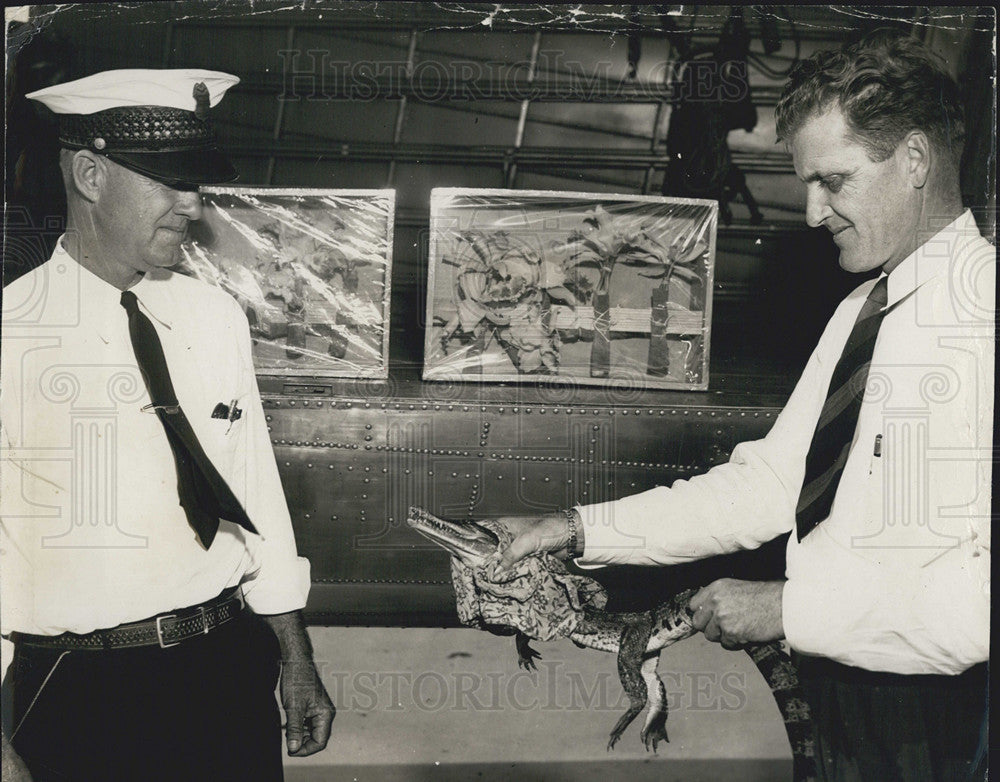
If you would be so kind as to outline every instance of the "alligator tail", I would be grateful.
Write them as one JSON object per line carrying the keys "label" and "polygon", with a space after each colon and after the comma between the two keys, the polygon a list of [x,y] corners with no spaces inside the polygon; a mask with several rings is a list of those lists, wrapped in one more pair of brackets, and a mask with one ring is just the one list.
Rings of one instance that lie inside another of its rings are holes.
{"label": "alligator tail", "polygon": [[745,649],[769,685],[783,719],[790,744],[793,758],[793,779],[797,782],[809,782],[816,779],[816,759],[810,712],[808,705],[801,690],[797,670],[789,657],[782,650],[779,642],[748,644]]}

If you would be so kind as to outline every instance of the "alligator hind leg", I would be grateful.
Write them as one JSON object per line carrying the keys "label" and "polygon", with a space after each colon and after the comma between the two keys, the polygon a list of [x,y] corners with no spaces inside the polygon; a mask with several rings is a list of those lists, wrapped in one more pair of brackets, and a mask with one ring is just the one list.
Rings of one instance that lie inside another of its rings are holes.
{"label": "alligator hind leg", "polygon": [[651,748],[655,754],[659,740],[669,742],[665,726],[668,714],[664,685],[656,670],[660,655],[656,654],[645,659],[641,667],[641,672],[647,688],[647,699],[649,710],[640,736],[648,752]]}
{"label": "alligator hind leg", "polygon": [[646,616],[643,621],[628,624],[622,632],[618,656],[618,670],[621,683],[630,702],[627,710],[616,723],[610,734],[608,749],[612,749],[626,729],[646,705],[648,695],[646,682],[642,673],[643,659],[652,629],[652,619]]}

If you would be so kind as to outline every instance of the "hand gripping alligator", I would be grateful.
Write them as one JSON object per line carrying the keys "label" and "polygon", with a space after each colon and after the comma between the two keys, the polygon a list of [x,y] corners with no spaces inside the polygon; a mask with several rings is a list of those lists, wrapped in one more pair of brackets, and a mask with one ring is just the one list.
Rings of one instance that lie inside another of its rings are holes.
{"label": "hand gripping alligator", "polygon": [[[567,637],[581,647],[617,653],[619,678],[631,704],[611,731],[608,749],[612,748],[646,704],[649,709],[640,735],[645,746],[655,751],[659,740],[667,741],[665,688],[656,671],[660,650],[694,634],[688,603],[695,590],[684,590],[650,611],[617,614],[604,611],[608,595],[595,580],[569,573],[561,561],[547,554],[532,556],[516,564],[512,573],[497,572],[498,550],[510,542],[510,533],[501,525],[491,521],[458,523],[446,521],[416,507],[410,509],[407,522],[414,530],[451,553],[453,579],[460,621],[502,635],[514,634],[521,667],[532,668],[538,655],[527,641]],[[793,755],[793,779],[799,782],[815,778],[815,761],[808,707],[800,693],[796,670],[777,642],[744,646],[770,687],[784,720]]]}

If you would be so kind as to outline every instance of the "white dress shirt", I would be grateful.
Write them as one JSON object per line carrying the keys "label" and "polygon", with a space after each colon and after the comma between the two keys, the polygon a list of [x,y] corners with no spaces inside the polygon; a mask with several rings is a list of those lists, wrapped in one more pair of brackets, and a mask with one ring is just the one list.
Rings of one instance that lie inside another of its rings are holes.
{"label": "white dress shirt", "polygon": [[990,521],[994,356],[995,248],[982,238],[969,211],[927,240],[888,275],[888,311],[879,332],[856,434],[829,517],[800,542],[795,533],[795,509],[805,473],[805,460],[836,362],[874,281],[865,282],[841,303],[821,338],[787,404],[766,438],[736,446],[729,462],[699,476],[616,501],[581,507],[586,547],[580,563],[667,565],[758,546],[790,530],[782,610],[785,635],[792,649],[875,671],[955,674],[989,657]]}
{"label": "white dress shirt", "polygon": [[[303,608],[309,588],[309,563],[298,555],[255,379],[247,320],[236,302],[223,291],[168,270],[147,274],[131,289],[160,337],[176,394],[203,448],[244,507],[259,535],[223,520],[211,548],[204,550],[179,503],[173,455],[158,416],[143,409],[150,401],[136,363],[120,291],[77,264],[60,243],[50,260],[4,289],[0,418],[3,426],[0,509],[3,630],[37,634],[84,633],[203,602],[229,587],[242,583],[249,607],[265,615]],[[242,411],[236,420],[211,417],[218,403]]]}

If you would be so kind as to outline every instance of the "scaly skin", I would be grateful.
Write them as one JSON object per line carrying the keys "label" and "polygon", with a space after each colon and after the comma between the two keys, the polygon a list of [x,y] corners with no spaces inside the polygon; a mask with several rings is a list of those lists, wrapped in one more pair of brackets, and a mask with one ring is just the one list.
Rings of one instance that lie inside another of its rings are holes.
{"label": "scaly skin", "polygon": [[[629,707],[612,728],[607,749],[612,749],[626,729],[646,705],[649,709],[640,735],[645,747],[655,752],[659,741],[668,741],[665,727],[667,716],[665,689],[655,669],[661,650],[696,633],[688,604],[696,589],[681,591],[651,611],[614,613],[585,608],[579,621],[568,637],[579,646],[617,654],[619,678],[629,699]],[[815,779],[815,762],[808,707],[799,691],[797,672],[777,641],[763,644],[748,644],[745,649],[770,686],[783,718],[793,753],[793,777],[797,782]],[[439,519],[421,509],[411,508],[407,523],[420,534],[444,548],[471,568],[480,567],[497,554],[498,538],[493,533],[472,522],[460,524]],[[503,627],[490,629],[501,634],[515,633],[520,667],[531,670],[540,656],[529,644],[530,638],[519,631]]]}
{"label": "scaly skin", "polygon": [[640,736],[646,748],[655,751],[660,740],[669,741],[665,727],[667,712],[664,686],[656,671],[659,650],[695,633],[686,605],[695,590],[689,590],[681,593],[652,611],[633,613],[608,613],[585,610],[583,619],[569,636],[578,646],[617,653],[619,678],[631,704],[611,731],[608,749],[612,749],[624,731],[647,704],[649,708]]}

